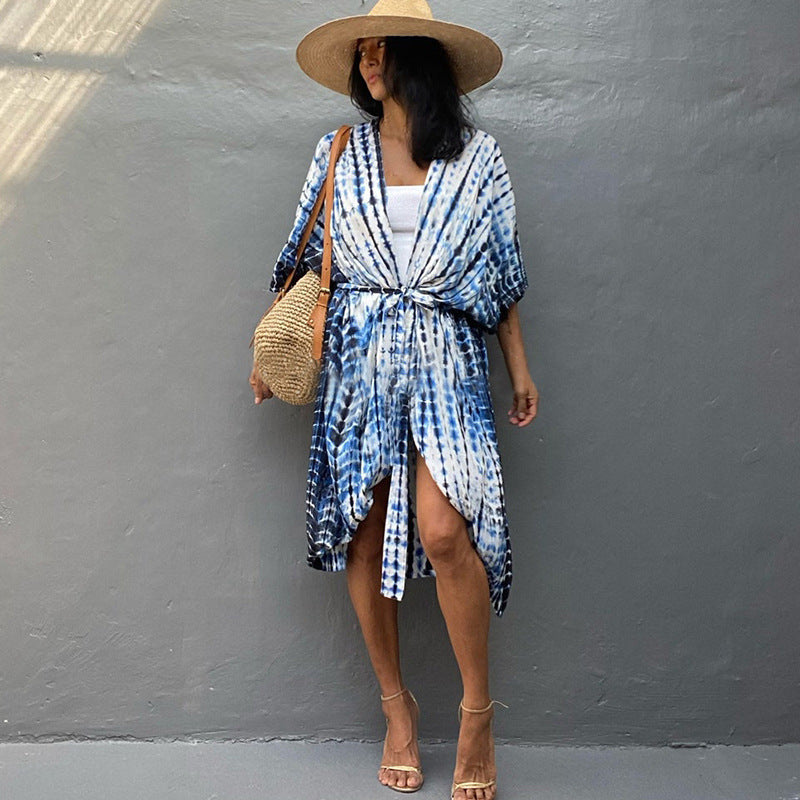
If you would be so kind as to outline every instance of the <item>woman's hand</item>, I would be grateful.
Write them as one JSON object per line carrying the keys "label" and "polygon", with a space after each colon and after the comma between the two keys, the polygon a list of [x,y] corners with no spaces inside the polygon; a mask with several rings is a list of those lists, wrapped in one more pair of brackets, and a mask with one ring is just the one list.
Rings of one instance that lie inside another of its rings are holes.
{"label": "woman's hand", "polygon": [[254,393],[254,400],[255,404],[260,404],[265,399],[269,399],[274,396],[268,385],[263,382],[256,365],[254,361],[249,381]]}
{"label": "woman's hand", "polygon": [[508,412],[509,421],[518,427],[523,427],[533,421],[538,412],[539,393],[530,375],[524,347],[517,305],[513,303],[509,308],[503,319],[498,326],[498,339],[503,353],[514,394],[512,407]]}
{"label": "woman's hand", "polygon": [[524,381],[514,387],[514,393],[512,407],[508,412],[509,422],[519,427],[523,427],[529,424],[536,417],[538,409],[539,393],[532,379],[528,376]]}

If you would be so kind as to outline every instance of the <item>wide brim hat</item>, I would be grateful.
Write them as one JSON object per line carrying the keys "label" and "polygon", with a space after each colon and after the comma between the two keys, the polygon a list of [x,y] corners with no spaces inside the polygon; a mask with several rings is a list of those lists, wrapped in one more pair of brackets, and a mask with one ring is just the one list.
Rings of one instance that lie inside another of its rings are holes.
{"label": "wide brim hat", "polygon": [[470,27],[435,19],[426,0],[379,0],[368,14],[341,18],[322,24],[305,35],[297,47],[296,56],[301,69],[311,78],[330,89],[343,94],[349,94],[349,78],[358,38],[381,36],[425,36],[437,39],[444,47],[450,59],[460,92],[466,93],[490,81],[500,70],[502,63],[502,53],[498,45],[488,36]]}

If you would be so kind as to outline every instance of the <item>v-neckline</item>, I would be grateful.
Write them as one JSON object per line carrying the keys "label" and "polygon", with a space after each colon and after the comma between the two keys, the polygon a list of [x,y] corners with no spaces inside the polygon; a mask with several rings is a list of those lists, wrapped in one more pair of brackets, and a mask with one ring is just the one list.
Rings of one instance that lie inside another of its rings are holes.
{"label": "v-neckline", "polygon": [[[379,118],[372,121],[373,142],[377,155],[377,168],[381,198],[381,207],[383,215],[383,222],[391,232],[387,206],[388,200],[387,185],[385,179],[382,148],[379,126]],[[433,159],[430,163],[424,181],[417,210],[412,248],[409,259],[409,269],[411,266],[413,257],[416,250],[420,232],[420,224],[427,196],[426,190],[431,180],[435,168],[438,164],[439,159]],[[399,282],[400,278],[392,237],[389,236],[389,246],[395,270],[396,277]],[[411,272],[407,269],[405,275],[405,281],[407,284]],[[408,184],[418,186],[420,184]]]}

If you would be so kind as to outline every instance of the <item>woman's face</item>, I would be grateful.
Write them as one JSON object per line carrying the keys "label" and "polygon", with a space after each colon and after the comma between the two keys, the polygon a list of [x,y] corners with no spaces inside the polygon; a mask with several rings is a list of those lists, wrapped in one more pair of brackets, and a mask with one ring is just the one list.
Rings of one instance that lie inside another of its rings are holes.
{"label": "woman's face", "polygon": [[359,55],[359,70],[374,100],[381,102],[388,97],[388,92],[384,83],[383,74],[385,47],[385,37],[371,37],[358,40],[357,47]]}

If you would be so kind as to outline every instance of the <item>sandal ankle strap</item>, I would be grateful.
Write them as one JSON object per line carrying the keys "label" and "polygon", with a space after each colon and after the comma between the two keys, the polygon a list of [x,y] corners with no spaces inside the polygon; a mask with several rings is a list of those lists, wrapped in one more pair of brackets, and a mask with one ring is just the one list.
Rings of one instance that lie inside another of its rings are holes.
{"label": "sandal ankle strap", "polygon": [[382,694],[380,696],[382,701],[386,701],[394,699],[398,697],[409,690],[406,688],[404,688],[394,694],[386,696]]}
{"label": "sandal ankle strap", "polygon": [[462,711],[478,714],[488,712],[495,704],[500,705],[507,709],[510,707],[498,700],[491,700],[485,708],[479,709],[472,709],[463,705],[463,701],[459,703],[458,716],[460,722]]}

